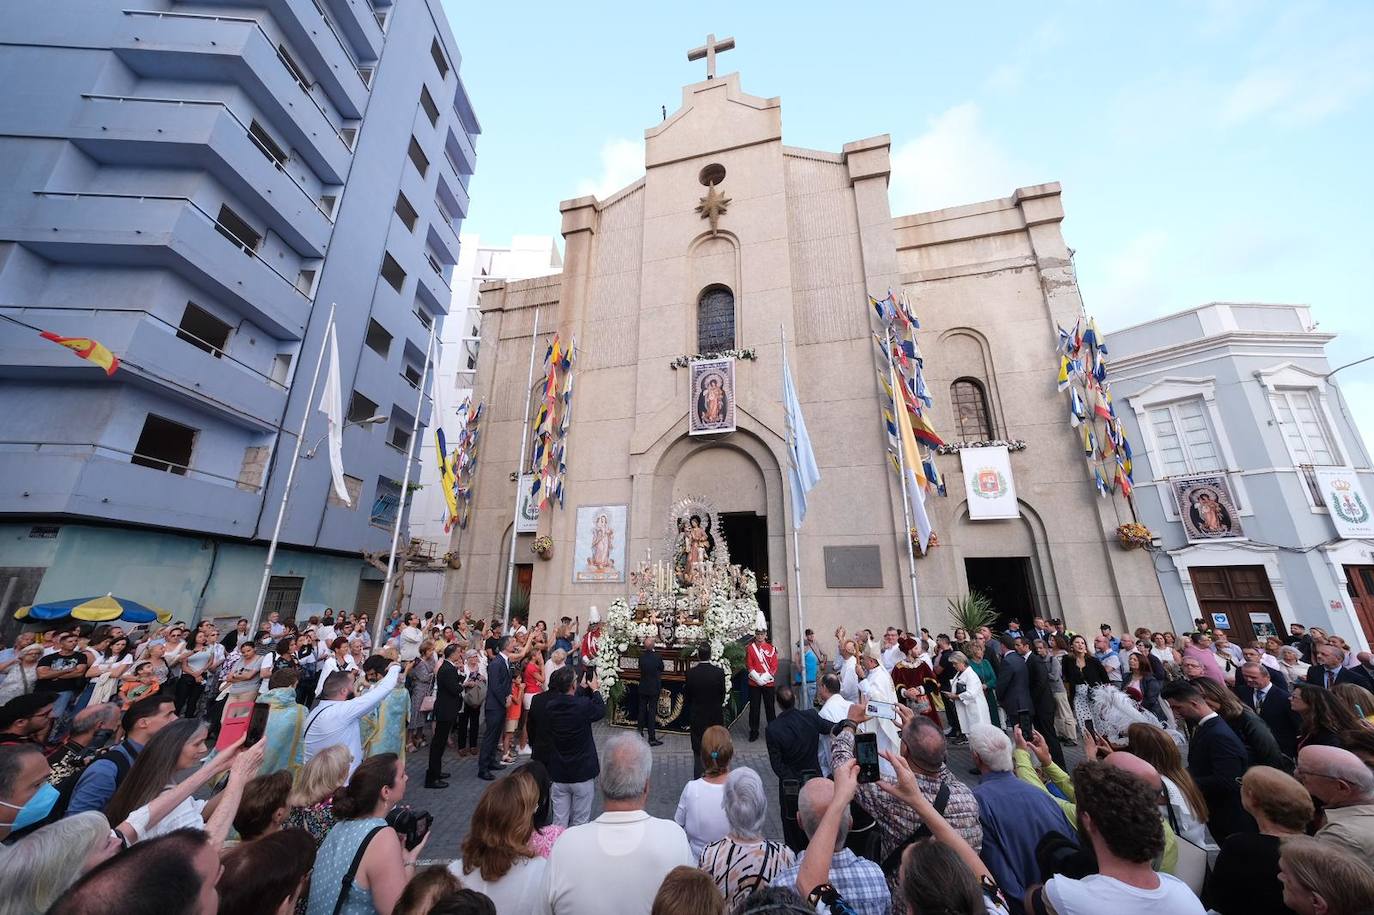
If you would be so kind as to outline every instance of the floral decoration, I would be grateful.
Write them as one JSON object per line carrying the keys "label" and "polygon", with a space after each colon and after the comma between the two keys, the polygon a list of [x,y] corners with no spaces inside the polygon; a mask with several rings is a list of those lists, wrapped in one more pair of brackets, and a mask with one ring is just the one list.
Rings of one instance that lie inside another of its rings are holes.
{"label": "floral decoration", "polygon": [[1128,548],[1146,547],[1151,545],[1154,535],[1146,526],[1137,522],[1128,522],[1119,526],[1116,531],[1117,537],[1122,546]]}
{"label": "floral decoration", "polygon": [[753,347],[743,349],[734,349],[705,353],[682,355],[674,358],[669,365],[672,370],[689,367],[692,362],[697,361],[728,358],[752,361],[756,359],[756,351]]}
{"label": "floral decoration", "polygon": [[996,440],[979,441],[949,442],[941,445],[936,449],[936,453],[943,455],[955,454],[962,450],[986,447],[1005,446],[1009,452],[1017,452],[1025,450],[1028,446],[1024,440]]}
{"label": "floral decoration", "polygon": [[542,555],[551,552],[554,546],[554,542],[551,536],[543,535],[535,538],[530,546],[530,552]]}

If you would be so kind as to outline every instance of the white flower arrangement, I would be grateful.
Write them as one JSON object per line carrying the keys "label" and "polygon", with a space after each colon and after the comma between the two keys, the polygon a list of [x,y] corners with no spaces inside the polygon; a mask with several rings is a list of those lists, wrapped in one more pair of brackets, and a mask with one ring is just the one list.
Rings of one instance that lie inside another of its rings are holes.
{"label": "white flower arrangement", "polygon": [[[721,668],[728,681],[733,672],[723,654],[726,644],[752,633],[759,610],[755,595],[757,584],[755,575],[746,569],[720,567],[713,575],[708,605],[700,625],[679,625],[675,632],[676,641],[685,644],[708,642],[711,649],[711,663]],[[611,605],[602,622],[602,635],[596,659],[596,667],[603,695],[610,700],[613,688],[620,680],[619,658],[634,644],[641,643],[647,635],[658,635],[659,627],[651,622],[637,622],[627,601],[618,598]],[[691,609],[686,598],[671,593],[653,592],[646,595],[639,609],[686,612]],[[730,702],[728,689],[724,703]]]}

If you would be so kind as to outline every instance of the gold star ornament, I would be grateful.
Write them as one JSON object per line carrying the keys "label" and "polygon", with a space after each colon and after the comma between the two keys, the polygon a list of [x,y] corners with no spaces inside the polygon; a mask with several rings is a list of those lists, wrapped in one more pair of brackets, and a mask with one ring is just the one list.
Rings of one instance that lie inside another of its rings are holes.
{"label": "gold star ornament", "polygon": [[709,220],[712,235],[717,234],[719,217],[726,212],[731,200],[719,191],[717,186],[713,185],[708,188],[707,196],[701,197],[696,210],[703,218]]}

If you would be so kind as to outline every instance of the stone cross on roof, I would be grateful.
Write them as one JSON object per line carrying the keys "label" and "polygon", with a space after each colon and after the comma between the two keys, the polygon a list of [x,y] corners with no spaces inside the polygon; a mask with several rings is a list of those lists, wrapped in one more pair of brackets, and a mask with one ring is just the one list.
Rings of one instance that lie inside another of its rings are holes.
{"label": "stone cross on roof", "polygon": [[735,41],[732,36],[718,41],[712,32],[707,37],[706,45],[688,51],[687,57],[688,61],[696,61],[705,58],[707,62],[707,80],[715,79],[715,57],[718,52],[724,52],[735,48]]}

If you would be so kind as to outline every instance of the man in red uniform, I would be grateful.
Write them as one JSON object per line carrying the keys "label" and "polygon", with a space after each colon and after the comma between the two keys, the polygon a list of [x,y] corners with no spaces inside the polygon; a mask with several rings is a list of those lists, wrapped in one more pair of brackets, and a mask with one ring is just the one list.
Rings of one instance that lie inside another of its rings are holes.
{"label": "man in red uniform", "polygon": [[601,635],[601,627],[598,609],[594,605],[589,612],[589,628],[582,638],[579,647],[579,654],[583,669],[594,669],[598,652]]}
{"label": "man in red uniform", "polygon": [[764,706],[767,720],[770,724],[775,718],[775,681],[778,665],[778,653],[776,648],[769,643],[765,620],[761,611],[758,615],[754,640],[746,649],[746,662],[750,691],[749,741],[757,741],[759,734],[759,711],[760,701]]}

